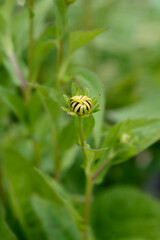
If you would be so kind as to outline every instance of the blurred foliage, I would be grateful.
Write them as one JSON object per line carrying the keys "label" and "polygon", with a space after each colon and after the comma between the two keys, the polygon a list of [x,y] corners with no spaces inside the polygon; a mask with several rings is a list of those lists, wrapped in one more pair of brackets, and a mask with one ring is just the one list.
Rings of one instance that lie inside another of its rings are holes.
{"label": "blurred foliage", "polygon": [[122,240],[139,239],[153,239],[158,240],[160,236],[159,221],[160,217],[160,213],[159,202],[147,196],[143,193],[138,191],[138,190],[126,187],[117,187],[101,193],[95,200],[95,202],[93,205],[93,223],[97,239],[113,239]]}
{"label": "blurred foliage", "polygon": [[[92,174],[97,184],[94,192],[92,212],[91,217],[90,240],[102,239],[131,240],[155,240],[160,238],[159,225],[159,201],[128,185],[133,185],[159,197],[160,175],[160,92],[159,50],[160,34],[159,24],[160,20],[160,7],[159,0],[139,0],[133,1],[123,0],[119,1],[113,0],[79,0],[75,1],[53,0],[0,0],[0,151],[0,239],[5,240],[79,240],[84,227],[82,216],[83,212],[85,180],[83,161],[79,146],[79,135],[77,121],[66,115],[59,107],[65,106],[63,94],[71,95],[71,83],[74,79],[80,86],[89,88],[91,99],[101,93],[99,104],[103,107],[102,111],[84,120],[84,135],[91,148],[86,148],[85,152],[92,166]],[[127,187],[119,186],[119,184],[127,185]]]}

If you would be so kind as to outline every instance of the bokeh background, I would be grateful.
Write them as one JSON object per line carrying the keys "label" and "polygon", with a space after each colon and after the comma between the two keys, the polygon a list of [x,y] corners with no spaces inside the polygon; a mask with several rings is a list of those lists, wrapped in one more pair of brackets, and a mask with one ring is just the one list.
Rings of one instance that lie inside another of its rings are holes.
{"label": "bokeh background", "polygon": [[[103,133],[104,137],[110,127],[123,120],[141,118],[160,118],[160,112],[160,0],[76,0],[69,8],[65,34],[66,40],[70,31],[83,31],[96,29],[107,28],[105,32],[99,35],[75,53],[69,66],[69,72],[76,67],[85,67],[96,74],[101,87],[105,92],[104,119]],[[37,161],[38,168],[44,173],[53,176],[54,162],[52,139],[50,132],[50,127],[47,114],[43,107],[38,94],[34,94],[29,106],[29,112],[31,127],[28,131],[23,122],[23,114],[19,114],[10,102],[18,101],[3,92],[2,88],[10,90],[19,97],[23,98],[23,94],[20,88],[20,83],[15,72],[15,58],[26,80],[28,75],[28,35],[29,27],[27,6],[19,7],[16,1],[10,0],[0,0],[0,109],[0,149],[12,148],[31,162]],[[128,161],[121,164],[112,166],[102,184],[95,187],[95,195],[118,185],[135,187],[158,199],[160,198],[160,141],[156,143]],[[51,0],[35,0],[34,13],[34,53],[32,75],[34,83],[56,88],[57,64],[56,66],[57,52],[54,42],[56,38],[56,20]],[[71,194],[77,194],[80,198],[84,191],[85,180],[83,170],[79,168],[82,163],[82,157],[78,147],[63,144],[64,136],[71,133],[72,125],[65,115],[60,123],[64,127],[60,133],[59,140],[65,153],[67,147],[72,149],[64,155],[63,159],[68,158],[68,162],[63,165],[64,171],[62,178],[62,184]],[[133,216],[136,208],[142,215],[141,221],[149,214],[143,205],[139,204],[139,199],[143,200],[147,206],[153,206],[153,222],[147,225],[152,228],[152,223],[159,227],[160,217],[160,210],[156,216],[158,202],[153,204],[139,193],[134,194],[124,188],[118,191],[118,196],[136,197],[135,208],[129,205],[127,201],[119,200],[116,205],[122,204],[122,211],[127,206],[132,213],[126,212],[126,219]],[[12,210],[8,206],[9,200],[5,199],[7,189],[3,170],[0,174],[0,197],[6,207],[6,217],[9,224],[15,231],[20,240],[27,239],[13,216]],[[119,238],[112,238],[112,231],[116,231],[113,226],[107,234],[109,240],[141,240],[137,232],[136,238],[123,237]],[[102,233],[106,226],[100,223],[103,218],[103,208],[100,212],[101,218],[97,220],[94,226],[98,223],[103,227],[96,233],[99,238],[106,240]],[[120,222],[122,213],[117,216],[111,213],[118,209],[114,208],[105,209],[110,212],[109,217]],[[70,94],[70,85],[66,77],[61,91]],[[159,240],[159,231],[156,238],[150,235],[143,240]],[[132,225],[128,229],[125,224],[122,231],[132,232]],[[3,169],[3,154],[0,154],[0,167]],[[93,136],[87,140],[93,145]],[[108,199],[116,198],[112,192]],[[64,44],[64,53],[67,48],[67,40]],[[72,139],[66,137],[67,141],[72,143]],[[111,225],[108,218],[105,224]],[[19,109],[23,109],[23,105],[19,105]],[[102,197],[99,201],[104,202]],[[98,216],[99,207],[96,211]],[[146,229],[146,225],[141,228]],[[22,176],[22,185],[24,180]],[[137,225],[141,223],[137,221]]]}

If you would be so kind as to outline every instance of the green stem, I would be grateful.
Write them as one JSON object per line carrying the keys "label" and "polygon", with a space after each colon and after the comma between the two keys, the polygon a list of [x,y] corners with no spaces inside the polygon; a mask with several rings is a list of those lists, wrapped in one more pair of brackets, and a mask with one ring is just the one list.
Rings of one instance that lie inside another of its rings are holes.
{"label": "green stem", "polygon": [[87,163],[87,156],[84,149],[85,143],[83,131],[83,118],[79,117],[79,122],[80,140],[80,144],[86,168],[85,175],[86,173],[86,183],[85,196],[84,213],[84,228],[82,238],[82,240],[88,240],[89,235],[88,231],[89,221],[90,211],[90,207],[92,192],[93,185],[91,177],[90,169],[90,165],[91,164]]}
{"label": "green stem", "polygon": [[33,20],[33,10],[34,0],[30,0],[29,3],[29,44],[28,59],[29,74],[28,75],[28,81],[31,82],[32,74],[32,67],[33,51],[33,41],[34,43],[33,36],[33,27],[34,29]]}
{"label": "green stem", "polygon": [[[28,57],[28,82],[32,82],[32,71],[33,55],[33,43],[34,45],[33,33],[34,29],[33,14],[34,0],[30,0],[29,3],[28,9],[29,11],[29,40]],[[30,98],[31,90],[31,86],[27,85],[26,96],[26,97],[27,102]]]}
{"label": "green stem", "polygon": [[92,181],[90,175],[87,176],[86,174],[86,184],[85,199],[84,214],[84,229],[83,233],[82,240],[88,240],[89,235],[88,230],[89,223],[90,211],[91,199],[93,186]]}
{"label": "green stem", "polygon": [[63,57],[63,42],[64,42],[63,38],[59,41],[58,54],[58,60],[57,58],[58,66],[60,66],[61,65]]}
{"label": "green stem", "polygon": [[79,117],[79,123],[80,137],[80,143],[82,144],[80,144],[83,156],[84,161],[86,162],[87,161],[87,157],[84,149],[85,143],[83,131],[83,118]]}
{"label": "green stem", "polygon": [[60,181],[60,173],[61,163],[61,159],[59,150],[59,146],[57,136],[56,126],[53,123],[52,125],[52,133],[54,145],[54,163],[55,167],[54,176],[57,181]]}

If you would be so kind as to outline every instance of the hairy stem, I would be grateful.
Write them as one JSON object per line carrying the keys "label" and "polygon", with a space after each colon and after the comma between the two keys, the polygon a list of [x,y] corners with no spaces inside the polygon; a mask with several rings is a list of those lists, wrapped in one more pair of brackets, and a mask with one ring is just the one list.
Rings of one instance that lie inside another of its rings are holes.
{"label": "hairy stem", "polygon": [[85,145],[85,143],[83,131],[83,118],[79,117],[79,122],[80,140],[80,144],[83,156],[84,161],[86,166],[87,166],[86,168],[87,170],[85,171],[86,177],[86,183],[85,196],[84,213],[84,228],[82,238],[82,240],[88,240],[89,235],[88,230],[89,221],[90,211],[90,207],[92,192],[93,185],[90,172],[90,164],[87,163],[87,158],[84,147]]}
{"label": "hairy stem", "polygon": [[20,68],[16,58],[13,51],[9,51],[11,52],[8,52],[8,56],[15,72],[17,76],[20,81],[21,87],[24,92],[26,88],[26,82]]}
{"label": "hairy stem", "polygon": [[105,162],[101,165],[97,171],[98,172],[94,172],[96,173],[92,176],[92,181],[93,183],[96,179],[106,167],[109,163],[110,159],[106,159],[106,161],[103,161]]}

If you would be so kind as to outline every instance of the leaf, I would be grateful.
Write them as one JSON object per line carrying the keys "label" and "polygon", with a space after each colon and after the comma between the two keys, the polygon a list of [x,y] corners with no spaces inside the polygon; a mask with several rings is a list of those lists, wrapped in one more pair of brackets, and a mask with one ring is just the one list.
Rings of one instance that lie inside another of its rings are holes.
{"label": "leaf", "polygon": [[31,163],[15,151],[6,149],[4,156],[5,162],[5,167],[7,179],[6,180],[8,187],[8,198],[14,215],[19,222],[21,227],[25,233],[27,237],[27,239],[31,239],[34,237],[35,240],[46,240],[46,236],[44,231],[41,225],[40,221],[34,212],[30,203],[30,197],[32,193],[32,180]]}
{"label": "leaf", "polygon": [[[96,75],[89,71],[83,68],[74,68],[72,71],[72,73],[79,85],[84,87],[88,87],[90,91],[90,97],[93,98],[98,95],[101,94],[101,96],[98,103],[99,103],[102,108],[104,109],[104,100],[105,98],[104,89],[102,85]],[[95,122],[95,126],[93,130],[95,144],[98,149],[100,142],[102,134],[102,128],[104,116],[104,110],[101,111],[96,113],[94,113]]]}
{"label": "leaf", "polygon": [[31,86],[37,89],[41,96],[44,104],[48,111],[52,120],[52,121],[57,122],[59,114],[60,114],[60,105],[62,97],[55,89],[46,87],[40,85],[32,84],[28,84]]}
{"label": "leaf", "polygon": [[39,197],[35,196],[32,200],[32,204],[37,214],[40,218],[42,222],[43,226],[43,227],[47,233],[48,237],[48,240],[52,240],[54,235],[54,240],[80,240],[81,238],[80,232],[78,230],[75,225],[74,221],[65,207],[47,200],[43,199]]}
{"label": "leaf", "polygon": [[71,87],[72,96],[74,96],[79,95],[77,96],[82,95],[81,89],[79,88],[78,84],[74,81],[73,80]]}
{"label": "leaf", "polygon": [[32,126],[36,124],[37,120],[40,115],[42,109],[42,105],[40,97],[36,91],[34,94],[33,92],[33,94],[30,101],[28,105],[28,111],[29,119],[30,123]]}
{"label": "leaf", "polygon": [[[10,20],[11,25],[10,28],[11,29],[13,33],[14,43],[15,49],[17,50],[16,53],[21,55],[22,52],[29,48],[28,47],[28,40],[26,37],[26,31],[27,33],[29,29],[27,28],[29,27],[28,22],[28,11],[26,10],[27,4],[22,8],[14,14],[14,18],[12,14],[7,14],[7,18],[8,16],[12,16],[12,20]],[[49,12],[51,9],[51,2],[50,0],[46,0],[44,1],[46,2],[42,1],[35,2],[34,7],[34,12],[36,17],[34,19],[34,37],[35,43],[34,47],[36,47],[37,39],[39,39],[40,36],[46,27],[46,21],[45,21],[48,16]],[[15,6],[15,1],[9,1],[12,2],[14,3]],[[14,7],[13,9],[12,7],[12,13],[13,11]],[[29,0],[25,1],[27,2]],[[19,61],[21,59],[20,57]]]}
{"label": "leaf", "polygon": [[89,135],[90,137],[91,132],[92,134],[92,129],[94,128],[95,122],[94,118],[91,114],[91,116],[83,119],[83,126],[84,136],[85,140]]}
{"label": "leaf", "polygon": [[38,194],[38,195],[56,203],[66,207],[74,219],[78,226],[81,222],[81,218],[78,213],[73,207],[69,196],[67,192],[55,181],[46,175],[42,174],[40,171],[36,170],[34,170],[33,173],[33,177],[34,181],[33,182],[34,188]]}
{"label": "leaf", "polygon": [[0,40],[1,42],[5,34],[6,36],[7,34],[7,22],[5,18],[1,12],[0,13],[0,29],[1,33]]}
{"label": "leaf", "polygon": [[[75,229],[71,229],[77,232],[78,225],[81,221],[79,215],[73,207],[71,203],[70,199],[67,193],[59,184],[54,181],[49,177],[44,175],[38,171],[34,170],[30,162],[15,151],[6,149],[5,154],[5,165],[8,187],[9,190],[8,193],[12,209],[16,217],[20,223],[22,228],[26,234],[29,240],[33,238],[35,239],[44,240],[50,237],[47,229],[44,229],[44,223],[43,221],[35,209],[33,209],[31,198],[33,195],[37,195],[41,198],[45,199],[55,206],[60,206],[57,210],[57,215],[59,210],[60,222],[61,220],[61,211],[65,210],[69,217],[67,222],[74,222]],[[58,230],[63,232],[63,228]],[[56,229],[52,229],[56,231]]]}
{"label": "leaf", "polygon": [[85,152],[88,154],[92,153],[93,155],[93,162],[100,158],[106,151],[107,149],[108,151],[108,147],[100,149],[93,149],[85,147]]}
{"label": "leaf", "polygon": [[97,163],[95,166],[95,171],[94,169],[95,173],[99,167],[100,167],[106,160],[108,164],[104,170],[101,174],[98,181],[102,179],[107,170],[109,166],[120,163],[126,161],[135,155],[139,153],[151,145],[158,140],[159,140],[160,136],[160,119],[138,119],[134,120],[130,120],[122,121],[121,123],[117,124],[109,130],[103,142],[102,147],[104,147],[108,146],[109,148],[103,156]]}
{"label": "leaf", "polygon": [[41,66],[45,61],[48,55],[56,46],[57,42],[56,41],[56,30],[57,32],[56,26],[52,25],[48,25],[50,26],[47,26],[39,37],[35,44],[34,50],[33,52],[33,56],[32,63],[33,61],[32,67],[32,71],[33,79],[34,83],[37,77],[37,73],[38,75]]}
{"label": "leaf", "polygon": [[136,189],[127,187],[117,187],[103,192],[97,196],[93,205],[92,212],[92,222],[94,231],[96,235],[97,239],[105,239],[128,240],[160,240],[160,207],[159,202]]}
{"label": "leaf", "polygon": [[61,39],[61,37],[62,37],[64,33],[64,29],[66,22],[66,8],[67,8],[66,4],[64,0],[53,0],[54,7],[55,13],[57,24],[58,34],[58,38]]}
{"label": "leaf", "polygon": [[27,124],[27,116],[26,105],[25,107],[24,103],[20,97],[18,97],[18,95],[7,89],[2,87],[0,87],[0,98],[14,113],[24,124]]}
{"label": "leaf", "polygon": [[69,55],[73,54],[73,53],[87,43],[95,37],[101,33],[107,30],[105,27],[104,29],[88,31],[85,32],[81,31],[71,32],[69,35]]}
{"label": "leaf", "polygon": [[11,62],[7,56],[3,56],[3,62],[4,66],[8,73],[10,79],[16,86],[20,86],[20,82],[14,69],[13,70],[13,66]]}
{"label": "leaf", "polygon": [[72,166],[76,159],[76,155],[78,151],[78,147],[77,147],[73,145],[73,147],[69,148],[63,155],[61,162],[61,168],[62,174],[65,174],[71,166]]}
{"label": "leaf", "polygon": [[71,121],[63,127],[60,133],[59,140],[60,150],[62,153],[66,151],[71,147],[72,147],[75,142],[76,144],[76,131],[74,129],[74,120]]}
{"label": "leaf", "polygon": [[17,240],[16,236],[15,236],[7,224],[4,218],[4,211],[1,205],[0,208],[0,239],[11,240]]}

